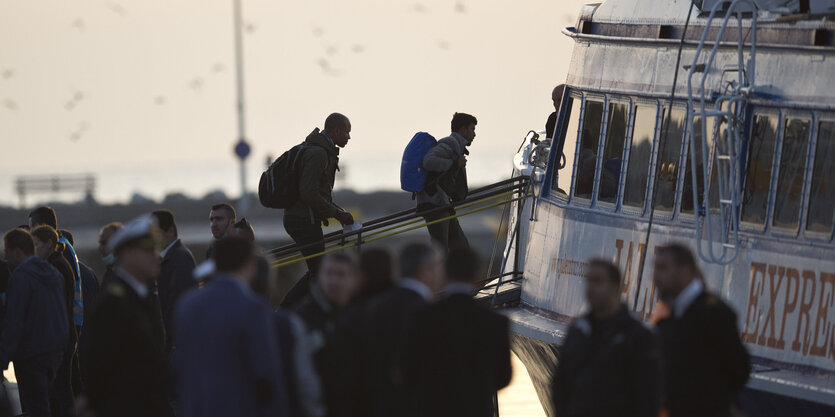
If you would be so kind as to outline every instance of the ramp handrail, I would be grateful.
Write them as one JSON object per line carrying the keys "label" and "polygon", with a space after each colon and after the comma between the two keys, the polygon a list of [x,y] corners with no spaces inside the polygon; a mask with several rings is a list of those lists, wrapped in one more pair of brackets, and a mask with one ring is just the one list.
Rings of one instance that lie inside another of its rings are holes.
{"label": "ramp handrail", "polygon": [[[365,222],[360,229],[347,233],[340,230],[326,234],[322,240],[305,245],[291,244],[269,250],[265,254],[278,258],[272,263],[275,268],[300,262],[336,251],[355,247],[437,223],[464,216],[530,197],[529,189],[530,181],[528,176],[519,176],[472,190],[466,199],[444,206],[418,212],[416,209],[410,209],[391,214]],[[471,208],[469,207],[482,206],[477,208],[457,213],[430,222],[419,224],[425,215],[455,209]],[[301,256],[300,250],[323,244],[327,245],[325,251],[307,256]]]}
{"label": "ramp handrail", "polygon": [[[703,66],[697,65],[717,12],[726,2],[717,2],[712,8],[688,72],[688,113],[687,124],[690,141],[690,160],[693,201],[703,203],[694,212],[697,223],[697,244],[699,257],[707,262],[726,265],[734,261],[738,253],[739,211],[741,182],[739,178],[739,160],[742,143],[742,128],[746,110],[747,96],[753,89],[755,72],[757,12],[759,8],[753,0],[733,0],[725,11],[725,16],[707,60]],[[723,36],[731,17],[737,17],[737,62],[738,80],[731,85],[732,91],[715,99],[714,109],[707,109],[705,85]],[[721,252],[714,249],[713,213],[709,189],[710,185],[710,157],[707,141],[713,137],[717,178],[720,229],[722,234],[718,241],[721,245]],[[739,6],[743,4],[751,5],[752,15],[752,40],[747,67],[744,60],[742,25],[743,11]],[[701,145],[701,176],[703,195],[701,201],[697,195],[699,190],[694,125],[696,117],[700,118],[702,136]],[[694,72],[702,71],[698,108],[695,103],[692,82]],[[708,117],[716,118],[712,131],[707,130]],[[721,119],[728,119],[725,128],[721,129]],[[703,240],[707,240],[707,250],[703,246]]]}

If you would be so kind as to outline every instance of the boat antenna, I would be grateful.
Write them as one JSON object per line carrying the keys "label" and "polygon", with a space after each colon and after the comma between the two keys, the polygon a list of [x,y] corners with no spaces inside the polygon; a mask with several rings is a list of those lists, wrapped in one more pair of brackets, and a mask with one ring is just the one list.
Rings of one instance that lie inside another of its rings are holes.
{"label": "boat antenna", "polygon": [[[663,131],[659,141],[659,160],[663,156],[666,146],[666,140],[670,125],[669,121],[665,123],[665,118],[672,120],[671,113],[676,94],[676,90],[680,63],[686,34],[691,18],[693,10],[696,6],[694,1],[690,0],[691,6],[689,10],[681,36],[677,56],[673,81],[671,89],[667,114],[662,114],[662,121]],[[649,241],[654,221],[655,201],[658,190],[657,180],[661,164],[656,160],[653,184],[653,191],[650,198],[650,204],[649,223],[644,238],[643,246],[644,250],[641,253],[639,245],[640,258],[640,262],[638,270],[637,287],[635,298],[633,302],[633,312],[636,312],[639,298],[642,281],[647,255]]]}

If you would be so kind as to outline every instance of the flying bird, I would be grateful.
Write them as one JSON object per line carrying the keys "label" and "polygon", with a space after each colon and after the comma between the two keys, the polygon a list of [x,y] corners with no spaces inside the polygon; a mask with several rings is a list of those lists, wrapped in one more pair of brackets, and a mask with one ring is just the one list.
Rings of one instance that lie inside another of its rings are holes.
{"label": "flying bird", "polygon": [[18,109],[18,105],[15,101],[10,99],[5,99],[7,100],[4,100],[3,104],[5,108],[12,111],[16,111]]}
{"label": "flying bird", "polygon": [[7,69],[3,69],[1,73],[0,71],[0,77],[1,75],[3,79],[9,79],[13,77],[15,73],[14,69],[8,68]]}
{"label": "flying bird", "polygon": [[465,13],[467,12],[467,8],[463,1],[457,1],[455,4],[455,11],[459,13]]}
{"label": "flying bird", "polygon": [[167,101],[165,97],[161,95],[160,95],[154,98],[154,104],[158,106],[160,106],[165,105]]}
{"label": "flying bird", "polygon": [[252,22],[248,21],[244,22],[244,30],[247,34],[251,34],[250,35],[255,33],[257,28],[256,27]]}
{"label": "flying bird", "polygon": [[413,11],[421,13],[428,12],[428,10],[427,6],[421,3],[415,3],[413,6]]}
{"label": "flying bird", "polygon": [[312,34],[316,37],[320,37],[324,34],[324,30],[320,27],[314,27],[312,30]]}
{"label": "flying bird", "polygon": [[108,4],[108,8],[113,12],[118,15],[123,17],[127,14],[126,10],[121,4],[114,2],[109,2]]}
{"label": "flying bird", "polygon": [[330,46],[326,48],[326,54],[330,56],[331,56],[335,55],[338,51],[338,47],[336,46]]}
{"label": "flying bird", "polygon": [[202,77],[196,77],[191,81],[189,82],[188,87],[193,90],[198,92],[202,91],[204,83]]}
{"label": "flying bird", "polygon": [[225,67],[223,63],[216,63],[212,66],[211,71],[214,73],[222,73],[225,69]]}
{"label": "flying bird", "polygon": [[361,44],[354,44],[351,49],[353,50],[351,51],[358,54],[364,52],[365,47]]}
{"label": "flying bird", "polygon": [[330,61],[329,61],[325,58],[320,58],[317,62],[319,66],[323,71],[325,74],[333,76],[338,76],[339,72],[332,67]]}
{"label": "flying bird", "polygon": [[444,40],[440,40],[442,41],[439,41],[438,46],[442,49],[447,50],[449,49],[451,45],[448,41]]}
{"label": "flying bird", "polygon": [[81,31],[85,28],[85,24],[84,20],[80,18],[76,18],[72,23],[72,27]]}

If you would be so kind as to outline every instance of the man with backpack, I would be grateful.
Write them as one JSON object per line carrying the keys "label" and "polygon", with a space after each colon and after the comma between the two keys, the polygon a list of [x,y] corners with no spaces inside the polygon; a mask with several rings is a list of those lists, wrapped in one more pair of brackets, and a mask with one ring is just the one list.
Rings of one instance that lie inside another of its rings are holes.
{"label": "man with backpack", "polygon": [[[291,181],[298,185],[298,198],[286,207],[283,220],[284,228],[297,245],[301,246],[300,252],[306,257],[323,252],[324,248],[322,225],[328,225],[328,219],[334,218],[343,225],[353,224],[354,220],[351,214],[334,203],[332,197],[335,175],[338,170],[339,148],[344,148],[350,139],[351,123],[347,117],[339,113],[333,113],[327,117],[323,130],[315,129],[308,135],[303,144],[288,151],[288,155],[294,152],[291,173]],[[308,271],[290,291],[282,302],[282,306],[290,306],[305,297],[308,293],[310,276],[316,274],[321,258],[315,257],[306,259]]]}
{"label": "man with backpack", "polygon": [[[475,130],[477,120],[474,116],[464,113],[455,113],[451,122],[451,135],[440,140],[426,154],[422,160],[422,166],[428,174],[423,188],[416,196],[418,213],[433,210],[423,215],[428,223],[456,214],[453,208],[434,210],[466,198],[468,192],[465,155],[469,154],[467,147],[471,145],[476,135]],[[427,226],[432,240],[446,251],[454,249],[469,248],[468,241],[457,219],[455,218]]]}

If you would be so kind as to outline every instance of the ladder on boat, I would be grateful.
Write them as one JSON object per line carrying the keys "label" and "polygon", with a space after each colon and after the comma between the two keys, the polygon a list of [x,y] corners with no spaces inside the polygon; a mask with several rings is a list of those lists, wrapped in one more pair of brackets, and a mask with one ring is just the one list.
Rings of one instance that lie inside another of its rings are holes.
{"label": "ladder on boat", "polygon": [[[712,8],[691,64],[688,69],[688,114],[687,123],[690,142],[690,160],[693,200],[699,207],[693,212],[697,220],[696,237],[699,257],[706,262],[727,265],[734,261],[739,251],[739,226],[742,179],[741,154],[748,97],[753,93],[755,72],[757,14],[760,7],[752,0],[735,0],[728,2],[718,2]],[[717,52],[722,45],[722,39],[732,17],[736,18],[737,79],[729,82],[721,93],[713,93],[709,98],[706,83],[712,71]],[[724,18],[704,64],[699,63],[705,49],[707,36],[713,29],[712,24],[718,13],[725,5]],[[743,10],[752,11],[750,48],[746,61],[743,32]],[[714,156],[712,165],[709,156],[708,139],[712,139]],[[694,92],[693,77],[700,72],[698,92]],[[697,145],[694,134],[695,128],[701,129],[701,141]],[[711,186],[716,187],[715,197],[708,190]],[[708,131],[708,119],[713,119],[712,128]],[[697,170],[697,166],[705,167],[700,174]],[[717,178],[712,184],[711,171]],[[701,188],[702,198],[698,195]]]}

